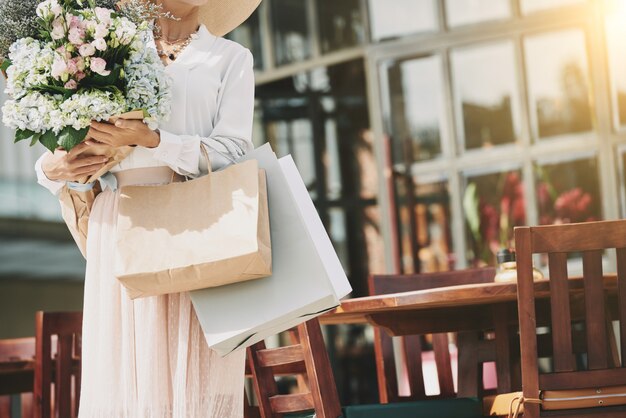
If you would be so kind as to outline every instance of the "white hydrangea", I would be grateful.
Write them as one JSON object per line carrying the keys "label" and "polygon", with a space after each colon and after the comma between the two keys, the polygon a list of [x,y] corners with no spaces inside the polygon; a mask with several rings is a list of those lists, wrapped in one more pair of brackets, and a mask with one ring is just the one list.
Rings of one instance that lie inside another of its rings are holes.
{"label": "white hydrangea", "polygon": [[114,29],[115,27],[114,33],[117,40],[122,45],[128,45],[136,38],[137,32],[137,26],[127,18],[123,17],[121,18],[116,18],[113,24]]}
{"label": "white hydrangea", "polygon": [[31,38],[25,38],[17,41],[11,47],[9,55],[12,64],[7,71],[7,86],[5,90],[12,98],[17,99],[23,96],[33,87],[47,84],[50,76],[50,71],[54,57],[54,52],[50,45],[44,44]]}
{"label": "white hydrangea", "polygon": [[155,49],[145,47],[149,40],[150,34],[142,31],[132,45],[132,52],[124,67],[127,83],[126,97],[129,109],[144,109],[150,116],[145,120],[152,128],[156,128],[156,121],[168,121],[171,107],[171,79],[166,73],[163,65]]}
{"label": "white hydrangea", "polygon": [[56,18],[62,14],[63,10],[62,6],[58,2],[57,0],[45,0],[37,5],[36,12],[37,16],[45,20],[53,19]]}
{"label": "white hydrangea", "polygon": [[32,92],[17,100],[7,100],[2,108],[3,122],[8,128],[23,130],[29,130],[37,133],[46,131],[53,128],[54,124],[57,123],[54,119],[59,117],[58,103],[55,97],[37,92]]}
{"label": "white hydrangea", "polygon": [[61,121],[61,126],[71,126],[75,129],[79,130],[89,126],[91,120],[107,120],[126,111],[126,104],[124,98],[121,94],[115,94],[110,92],[95,90],[88,90],[72,95],[69,99],[60,103]]}

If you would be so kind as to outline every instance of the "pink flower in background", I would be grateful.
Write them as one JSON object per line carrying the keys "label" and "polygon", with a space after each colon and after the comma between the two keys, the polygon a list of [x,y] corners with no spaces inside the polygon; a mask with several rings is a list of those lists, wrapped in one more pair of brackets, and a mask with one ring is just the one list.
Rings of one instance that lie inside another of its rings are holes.
{"label": "pink flower in background", "polygon": [[104,59],[100,58],[93,58],[91,59],[90,68],[91,70],[100,75],[105,76],[109,75],[112,72],[106,69],[107,62]]}
{"label": "pink flower in background", "polygon": [[64,87],[67,89],[74,90],[78,87],[78,83],[75,80],[71,79],[66,83],[65,83]]}
{"label": "pink flower in background", "polygon": [[90,43],[82,44],[79,48],[79,52],[81,56],[85,57],[94,55],[96,50],[94,45]]}
{"label": "pink flower in background", "polygon": [[72,75],[78,72],[78,69],[75,61],[73,60],[71,60],[66,63],[67,68],[67,72],[71,75]]}
{"label": "pink flower in background", "polygon": [[93,41],[92,44],[95,48],[96,49],[100,51],[104,51],[107,49],[107,45],[105,40],[102,38],[98,38]]}
{"label": "pink flower in background", "polygon": [[60,78],[68,71],[67,63],[64,59],[57,57],[54,61],[52,65],[51,72],[52,77],[58,80]]}
{"label": "pink flower in background", "polygon": [[53,21],[52,26],[51,37],[55,40],[59,40],[64,38],[66,33],[64,25],[64,22],[62,18],[57,18]]}
{"label": "pink flower in background", "polygon": [[95,13],[98,20],[108,26],[111,24],[111,12],[109,9],[98,7],[95,8]]}
{"label": "pink flower in background", "polygon": [[70,29],[68,37],[69,41],[74,45],[82,45],[84,41],[85,34],[84,30],[78,27],[74,27]]}
{"label": "pink flower in background", "polygon": [[577,222],[582,222],[592,220],[590,209],[592,201],[590,194],[583,191],[580,187],[577,187],[561,194],[556,200],[554,206],[557,218],[564,223]]}

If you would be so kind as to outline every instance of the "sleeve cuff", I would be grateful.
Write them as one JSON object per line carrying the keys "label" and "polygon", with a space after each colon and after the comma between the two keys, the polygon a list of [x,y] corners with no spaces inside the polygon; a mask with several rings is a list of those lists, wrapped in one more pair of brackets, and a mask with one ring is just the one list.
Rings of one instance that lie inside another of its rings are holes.
{"label": "sleeve cuff", "polygon": [[61,190],[65,185],[65,182],[59,181],[55,181],[48,179],[43,170],[41,166],[42,165],[42,161],[46,154],[44,154],[36,161],[35,168],[38,183],[42,186],[49,190],[53,195],[58,195]]}
{"label": "sleeve cuff", "polygon": [[154,149],[153,157],[156,159],[166,163],[171,166],[175,166],[181,154],[183,146],[182,139],[177,135],[164,131],[160,131],[160,144]]}

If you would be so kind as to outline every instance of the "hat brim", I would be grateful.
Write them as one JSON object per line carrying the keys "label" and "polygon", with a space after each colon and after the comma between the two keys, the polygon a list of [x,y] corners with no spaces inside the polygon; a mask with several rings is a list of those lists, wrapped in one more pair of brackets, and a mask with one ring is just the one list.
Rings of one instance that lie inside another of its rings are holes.
{"label": "hat brim", "polygon": [[211,33],[216,36],[223,36],[231,31],[240,25],[251,15],[261,2],[261,0],[209,0],[208,3],[202,6],[199,11],[199,19],[200,23],[204,24]]}

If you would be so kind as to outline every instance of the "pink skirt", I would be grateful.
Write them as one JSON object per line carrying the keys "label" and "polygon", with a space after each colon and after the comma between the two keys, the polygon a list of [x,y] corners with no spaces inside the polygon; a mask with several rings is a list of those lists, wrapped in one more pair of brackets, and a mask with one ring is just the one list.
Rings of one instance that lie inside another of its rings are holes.
{"label": "pink skirt", "polygon": [[[184,293],[130,300],[113,274],[116,222],[119,193],[107,190],[96,198],[89,223],[82,345],[82,381],[79,416],[87,418],[243,418],[245,351],[236,352],[222,359],[207,346],[188,294]],[[164,183],[171,179],[171,173],[147,170],[145,176],[133,174],[131,184]]]}

